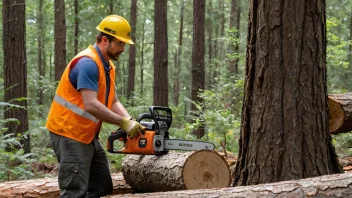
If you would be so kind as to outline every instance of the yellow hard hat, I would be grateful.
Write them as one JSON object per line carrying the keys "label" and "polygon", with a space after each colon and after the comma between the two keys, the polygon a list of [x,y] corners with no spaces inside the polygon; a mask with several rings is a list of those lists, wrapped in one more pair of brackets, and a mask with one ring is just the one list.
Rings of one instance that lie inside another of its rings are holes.
{"label": "yellow hard hat", "polygon": [[106,17],[105,17],[96,28],[99,31],[105,33],[114,37],[121,41],[122,41],[129,44],[134,44],[134,43],[131,39],[131,28],[128,22],[123,17],[116,15],[110,15]]}

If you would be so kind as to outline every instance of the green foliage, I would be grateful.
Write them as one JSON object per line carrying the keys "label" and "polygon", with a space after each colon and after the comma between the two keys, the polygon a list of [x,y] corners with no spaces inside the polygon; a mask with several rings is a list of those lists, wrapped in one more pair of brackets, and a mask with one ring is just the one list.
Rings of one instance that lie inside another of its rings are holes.
{"label": "green foliage", "polygon": [[352,156],[352,134],[350,133],[343,133],[341,134],[334,135],[332,136],[333,140],[333,143],[337,152],[338,156],[341,157]]}
{"label": "green foliage", "polygon": [[14,137],[13,134],[4,135],[3,130],[0,134],[0,159],[3,163],[0,164],[0,182],[7,181],[33,178],[34,174],[33,174],[31,165],[35,160],[35,154],[31,153],[25,155],[23,149],[18,150],[14,150],[10,152],[5,150],[5,148],[11,148],[21,146],[19,139],[22,137]]}

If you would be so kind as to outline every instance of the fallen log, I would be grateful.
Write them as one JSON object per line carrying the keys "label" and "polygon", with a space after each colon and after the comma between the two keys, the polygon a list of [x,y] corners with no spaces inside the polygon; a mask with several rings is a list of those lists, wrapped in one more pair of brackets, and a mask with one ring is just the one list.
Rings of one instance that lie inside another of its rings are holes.
{"label": "fallen log", "polygon": [[182,197],[186,198],[201,197],[267,197],[265,198],[287,197],[352,197],[352,173],[346,173],[342,174],[328,175],[323,176],[298,180],[285,181],[281,182],[264,184],[249,186],[234,187],[228,188],[206,189],[191,190],[179,191],[138,194],[130,194],[110,196],[108,197],[126,197],[131,198],[135,197],[144,198],[161,198]]}
{"label": "fallen log", "polygon": [[231,186],[231,174],[227,163],[224,158],[220,156],[217,152],[206,150],[200,150],[202,151],[188,152],[170,152],[166,155],[159,156],[147,155],[129,155],[124,158],[122,165],[123,175],[127,183],[137,192],[154,192],[180,190],[210,188],[218,188]]}
{"label": "fallen log", "polygon": [[[8,198],[15,197],[41,197],[45,198],[54,197],[59,197],[60,193],[57,178],[46,178],[42,179],[25,180],[17,181],[12,181],[8,182],[0,183],[0,197],[4,197]],[[131,188],[125,181],[121,173],[112,175],[113,183],[113,194],[122,194],[131,193]]]}
{"label": "fallen log", "polygon": [[345,94],[331,94],[328,96],[329,112],[329,130],[331,134],[335,134],[348,132],[352,131],[352,93],[349,93]]}

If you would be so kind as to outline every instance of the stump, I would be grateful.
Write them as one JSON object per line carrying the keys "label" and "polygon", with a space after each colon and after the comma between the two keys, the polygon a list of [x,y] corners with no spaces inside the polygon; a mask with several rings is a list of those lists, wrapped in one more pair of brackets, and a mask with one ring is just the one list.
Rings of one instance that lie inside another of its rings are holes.
{"label": "stump", "polygon": [[331,134],[335,134],[347,132],[352,131],[352,95],[351,93],[349,94],[333,94],[329,95],[328,99],[329,109],[329,130]]}
{"label": "stump", "polygon": [[156,192],[163,191],[184,190],[193,189],[216,188],[229,187],[231,183],[231,176],[229,167],[226,161],[217,152],[206,150],[200,150],[202,151],[188,152],[169,152],[168,154],[160,156],[146,155],[129,155],[124,158],[122,165],[123,175],[127,183],[137,192]]}

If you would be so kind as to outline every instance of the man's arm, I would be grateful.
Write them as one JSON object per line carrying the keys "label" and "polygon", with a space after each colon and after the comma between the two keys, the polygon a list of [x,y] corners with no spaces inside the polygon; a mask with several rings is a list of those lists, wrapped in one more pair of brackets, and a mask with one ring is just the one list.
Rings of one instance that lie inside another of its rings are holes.
{"label": "man's arm", "polygon": [[[136,121],[127,119],[128,117],[126,118],[122,117],[111,110],[110,110],[104,105],[98,101],[97,96],[97,92],[87,89],[82,89],[80,90],[84,106],[85,111],[86,111],[94,116],[101,121],[120,126],[121,129],[127,132],[130,137],[134,137],[137,136],[144,130],[142,126],[137,122]],[[125,110],[123,106],[122,107],[127,115],[128,115],[127,111]],[[116,107],[115,108],[118,108],[121,112],[121,107]],[[116,103],[115,101],[115,105],[117,106]],[[123,113],[122,116],[124,116]]]}
{"label": "man's arm", "polygon": [[[109,109],[104,105],[100,102],[98,101],[97,96],[97,92],[92,90],[86,89],[80,89],[81,94],[84,105],[84,109],[89,113],[101,121],[106,122],[111,124],[120,125],[121,121],[123,120],[124,114],[117,114],[113,109],[113,111]],[[126,111],[127,115],[126,118],[130,118],[130,117]]]}
{"label": "man's arm", "polygon": [[122,105],[117,98],[116,94],[115,94],[112,106],[112,111],[117,114],[123,117],[126,117],[127,119],[131,119],[131,117],[123,105]]}

